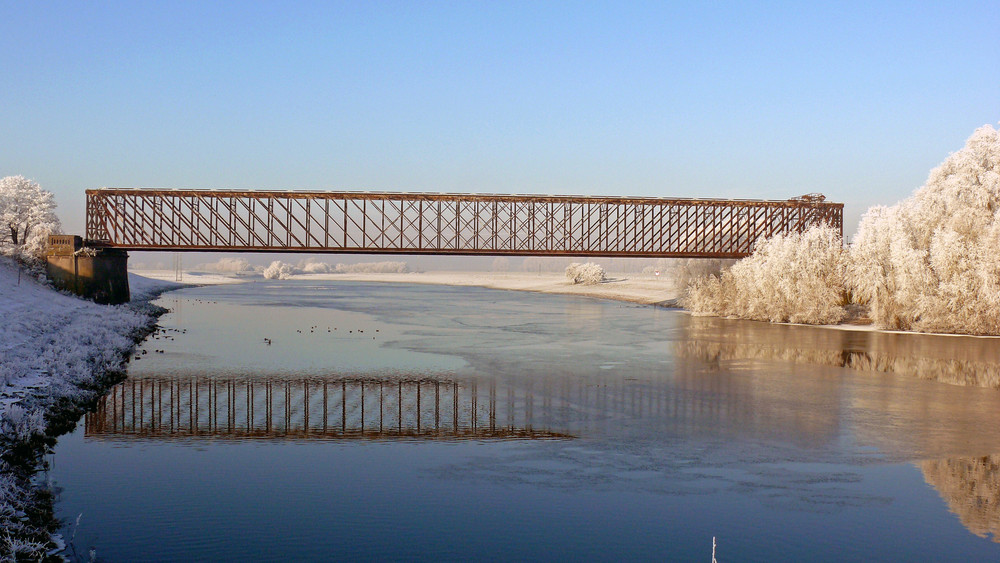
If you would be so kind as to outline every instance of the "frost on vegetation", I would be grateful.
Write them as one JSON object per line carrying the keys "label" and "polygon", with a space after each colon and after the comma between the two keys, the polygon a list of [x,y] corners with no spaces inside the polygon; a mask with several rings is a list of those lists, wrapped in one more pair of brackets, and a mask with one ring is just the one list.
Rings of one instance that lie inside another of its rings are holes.
{"label": "frost on vegetation", "polygon": [[26,472],[21,468],[9,465],[6,461],[0,460],[0,531],[0,561],[26,561],[45,560],[60,543],[53,533],[59,525],[54,516],[52,491],[44,486],[33,483],[30,472]]}
{"label": "frost on vegetation", "polygon": [[7,438],[19,442],[27,441],[37,434],[44,434],[45,426],[44,416],[41,410],[32,410],[26,409],[19,405],[13,404],[6,409],[0,416],[0,432]]}
{"label": "frost on vegetation", "polygon": [[338,263],[335,267],[332,273],[406,273],[410,271],[406,262],[398,261],[383,261],[381,262],[372,262],[352,264],[346,264]]}
{"label": "frost on vegetation", "polygon": [[815,323],[832,322],[844,315],[840,307],[847,295],[851,302],[867,307],[876,327],[887,329],[970,334],[1000,334],[1000,132],[988,125],[977,129],[963,147],[930,172],[927,182],[909,198],[893,206],[874,206],[862,218],[854,242],[844,254],[830,238],[780,237],[758,244],[755,254],[737,263],[728,273],[700,278],[688,291],[685,303],[695,312],[765,320]]}
{"label": "frost on vegetation", "polygon": [[301,272],[292,265],[281,261],[274,261],[266,268],[265,268],[262,274],[265,279],[287,279],[294,275]]}
{"label": "frost on vegetation", "polygon": [[872,207],[863,218],[851,248],[850,289],[858,301],[869,305],[872,317],[877,326],[890,329],[977,334],[1000,334],[1000,132],[987,125],[974,132],[963,149],[953,154],[931,172],[925,184],[906,200],[891,207]]}
{"label": "frost on vegetation", "polygon": [[21,176],[8,176],[0,179],[0,253],[24,261],[36,261],[43,255],[49,234],[61,232],[60,222],[55,213],[56,203],[52,193],[42,189],[38,184]]}
{"label": "frost on vegetation", "polygon": [[[17,279],[17,265],[13,259],[0,257],[0,334],[0,496],[0,559],[40,559],[55,543],[51,533],[59,527],[52,513],[52,495],[31,478],[44,463],[42,457],[51,432],[65,431],[64,425],[79,418],[84,405],[96,399],[125,367],[128,356],[137,341],[154,327],[156,310],[149,303],[137,302],[119,306],[104,306],[58,292],[30,278]],[[157,292],[149,282],[146,296],[151,297]]]}
{"label": "frost on vegetation", "polygon": [[226,273],[250,273],[258,270],[245,259],[241,258],[228,257],[224,257],[213,263],[201,264],[196,268],[213,272]]}
{"label": "frost on vegetation", "polygon": [[604,267],[592,262],[586,263],[572,263],[565,268],[565,276],[575,284],[593,285],[601,283],[605,280],[606,273]]}
{"label": "frost on vegetation", "polygon": [[719,275],[710,275],[695,279],[689,286],[684,301],[687,308],[696,313],[778,322],[821,324],[840,322],[846,314],[844,306],[847,302],[845,283],[847,257],[838,230],[828,226],[815,226],[803,232],[776,236],[758,241],[752,255],[738,262]]}
{"label": "frost on vegetation", "polygon": [[332,265],[328,263],[311,261],[297,266],[279,261],[275,261],[263,271],[263,276],[268,279],[287,279],[295,275],[304,274],[338,274],[361,273],[408,273],[409,269],[406,262],[398,261],[389,261],[348,264],[339,263]]}
{"label": "frost on vegetation", "polygon": [[324,262],[308,262],[302,266],[301,271],[307,274],[317,274],[334,273],[336,270],[335,266]]}
{"label": "frost on vegetation", "polygon": [[660,269],[661,274],[670,278],[673,284],[673,289],[679,294],[683,294],[691,284],[698,280],[711,275],[721,276],[722,272],[734,264],[736,260],[728,259],[672,259],[667,262],[664,269]]}

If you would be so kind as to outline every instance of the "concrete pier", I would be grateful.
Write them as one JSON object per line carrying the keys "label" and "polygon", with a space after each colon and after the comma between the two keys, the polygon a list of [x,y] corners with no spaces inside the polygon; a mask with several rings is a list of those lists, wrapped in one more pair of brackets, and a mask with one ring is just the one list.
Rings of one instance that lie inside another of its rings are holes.
{"label": "concrete pier", "polygon": [[130,296],[127,273],[127,252],[119,249],[85,245],[82,237],[73,235],[50,235],[47,256],[47,274],[57,287],[103,304],[117,304],[129,302]]}

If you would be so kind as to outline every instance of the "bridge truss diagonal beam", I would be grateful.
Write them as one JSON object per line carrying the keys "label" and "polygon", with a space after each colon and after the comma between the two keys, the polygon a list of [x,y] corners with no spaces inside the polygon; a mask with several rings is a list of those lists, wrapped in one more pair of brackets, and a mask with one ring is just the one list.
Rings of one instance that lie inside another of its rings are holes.
{"label": "bridge truss diagonal beam", "polygon": [[806,198],[779,201],[516,195],[342,192],[121,189],[87,189],[86,239],[94,243],[127,250],[493,255],[548,255],[626,257],[697,257],[738,258],[748,255],[759,237],[801,231],[818,224],[827,224],[842,231],[844,204]]}

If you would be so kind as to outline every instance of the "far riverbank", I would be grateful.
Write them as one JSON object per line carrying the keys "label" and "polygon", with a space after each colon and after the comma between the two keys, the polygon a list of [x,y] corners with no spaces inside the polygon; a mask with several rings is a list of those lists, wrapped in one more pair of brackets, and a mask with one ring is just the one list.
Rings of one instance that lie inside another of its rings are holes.
{"label": "far riverbank", "polygon": [[[495,289],[584,296],[622,301],[646,305],[670,305],[679,295],[671,278],[640,275],[609,274],[609,279],[599,284],[592,285],[574,284],[561,273],[525,273],[442,271],[441,272],[301,274],[295,275],[288,279],[423,284],[480,287]],[[182,283],[201,285],[212,285],[222,283],[236,283],[262,279],[258,276],[191,272],[184,272]],[[150,270],[137,272],[143,276],[154,279],[175,280],[175,271]]]}

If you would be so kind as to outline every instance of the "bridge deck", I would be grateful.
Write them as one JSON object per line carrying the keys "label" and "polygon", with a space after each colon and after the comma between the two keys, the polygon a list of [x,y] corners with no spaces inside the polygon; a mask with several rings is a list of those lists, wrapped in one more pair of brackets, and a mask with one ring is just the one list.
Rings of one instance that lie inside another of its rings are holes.
{"label": "bridge deck", "polygon": [[759,237],[802,230],[822,222],[842,229],[843,204],[807,198],[779,201],[511,195],[345,192],[112,189],[87,190],[87,240],[129,250],[496,255],[552,255],[650,257],[745,257]]}

